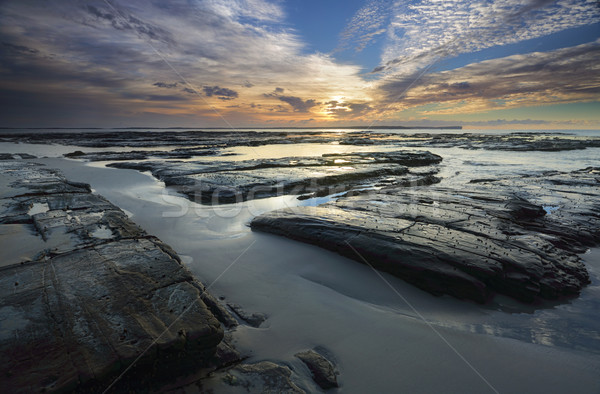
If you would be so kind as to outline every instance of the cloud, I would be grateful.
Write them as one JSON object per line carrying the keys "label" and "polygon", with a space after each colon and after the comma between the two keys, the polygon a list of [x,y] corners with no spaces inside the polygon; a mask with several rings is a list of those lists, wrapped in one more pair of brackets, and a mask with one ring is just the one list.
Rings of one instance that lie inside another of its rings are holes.
{"label": "cloud", "polygon": [[421,79],[419,84],[410,88],[411,78],[401,77],[391,77],[380,81],[379,92],[382,96],[381,103],[392,108],[421,106],[429,104],[437,104],[435,108],[422,113],[446,114],[485,111],[490,109],[509,108],[538,105],[592,101],[596,101],[600,95],[600,73],[597,60],[600,56],[600,40],[592,43],[546,52],[535,52],[523,55],[515,55],[472,64],[458,69],[425,75]]}
{"label": "cloud", "polygon": [[304,112],[302,113],[308,112],[309,109],[319,104],[313,99],[305,100],[305,101],[298,97],[290,96],[279,96],[278,99],[291,105],[295,112]]}
{"label": "cloud", "polygon": [[9,51],[13,53],[14,54],[23,54],[27,55],[36,54],[40,52],[35,49],[31,48],[21,45],[17,45],[6,42],[1,42],[0,44]]}
{"label": "cloud", "polygon": [[174,95],[149,95],[146,99],[146,100],[153,101],[186,101],[187,99],[183,97]]}
{"label": "cloud", "polygon": [[[184,80],[193,86],[226,87],[238,95],[225,91],[213,105],[227,118],[226,101],[243,96],[246,101],[260,104],[266,101],[262,93],[282,83],[298,97],[313,97],[315,91],[325,100],[340,93],[348,97],[362,95],[366,84],[359,75],[361,68],[355,65],[338,63],[330,56],[318,53],[307,55],[302,38],[289,28],[280,2],[256,0],[200,0],[191,2],[176,0],[167,2],[134,0],[110,0],[117,12],[102,1],[63,0],[55,2],[31,0],[24,2],[0,2],[0,36],[7,45],[0,44],[0,91],[20,90],[30,92],[39,92],[54,97],[58,106],[66,89],[72,89],[69,95],[81,95],[82,99],[98,101],[96,108],[112,108],[113,114],[141,114],[147,112],[140,109],[144,100],[158,88],[182,89],[188,94],[190,86]],[[172,101],[172,111],[181,114],[198,114],[202,108],[209,117],[215,116],[206,103],[187,101]],[[52,111],[58,119],[79,118],[83,116],[65,101],[63,111]],[[247,114],[248,119],[266,120],[268,105],[255,108]],[[245,86],[238,93],[236,86]],[[284,91],[274,91],[283,96]]]}
{"label": "cloud", "polygon": [[178,86],[178,83],[176,82],[172,83],[160,82],[161,81],[154,83],[153,86],[156,86],[162,88],[174,88]]}
{"label": "cloud", "polygon": [[389,9],[391,4],[389,0],[371,0],[355,14],[340,35],[340,43],[337,50],[344,50],[352,47],[355,51],[360,52],[380,35],[388,31],[384,27],[389,18]]}
{"label": "cloud", "polygon": [[368,114],[375,109],[368,103],[364,102],[342,102],[335,100],[333,100],[325,103],[327,112],[336,118],[354,119]]}
{"label": "cloud", "polygon": [[227,88],[222,88],[218,86],[203,86],[203,90],[208,98],[214,96],[221,100],[230,100],[234,99],[238,97],[238,92]]}
{"label": "cloud", "polygon": [[274,97],[278,97],[282,94],[284,93],[284,89],[279,87],[276,87],[272,92],[263,94],[263,97],[268,98]]}
{"label": "cloud", "polygon": [[87,12],[98,20],[109,24],[114,28],[118,30],[129,30],[133,31],[139,35],[152,40],[162,41],[169,44],[173,43],[173,39],[167,31],[155,25],[143,21],[132,15],[124,8],[115,3],[111,3],[110,7],[105,4],[102,9],[89,4],[86,8]]}
{"label": "cloud", "polygon": [[544,36],[571,28],[596,23],[600,17],[600,8],[594,1],[568,0],[555,1],[541,0],[498,0],[491,2],[475,2],[468,0],[451,0],[445,1],[424,0],[413,3],[398,2],[394,5],[392,22],[388,29],[387,43],[379,70],[410,73],[436,61],[441,58],[480,50]]}

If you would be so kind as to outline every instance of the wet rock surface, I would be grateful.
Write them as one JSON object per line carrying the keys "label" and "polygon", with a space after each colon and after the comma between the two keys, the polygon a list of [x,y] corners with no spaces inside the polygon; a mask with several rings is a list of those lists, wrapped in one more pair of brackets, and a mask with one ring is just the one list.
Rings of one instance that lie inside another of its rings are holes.
{"label": "wet rock surface", "polygon": [[267,316],[262,313],[249,313],[244,310],[240,305],[231,303],[226,304],[234,311],[234,313],[251,326],[257,328],[261,326],[261,324],[267,320]]}
{"label": "wet rock surface", "polygon": [[156,383],[195,370],[213,357],[223,336],[221,325],[201,299],[204,289],[183,266],[175,252],[158,239],[147,234],[128,219],[124,213],[102,197],[90,193],[89,185],[68,182],[58,172],[40,165],[21,161],[1,161],[0,165],[2,189],[0,200],[0,227],[19,224],[36,236],[37,240],[31,244],[30,258],[14,264],[5,264],[0,270],[0,359],[3,391],[12,392],[30,392],[66,390],[102,391],[141,354],[140,359],[117,384],[116,389],[152,387]]}
{"label": "wet rock surface", "polygon": [[251,364],[241,364],[230,370],[222,378],[225,383],[231,386],[236,386],[244,389],[248,392],[265,393],[295,393],[299,394],[306,393],[291,380],[292,372],[289,367],[268,361],[262,361]]}
{"label": "wet rock surface", "polygon": [[24,153],[0,153],[0,160],[15,160],[28,159],[32,159],[36,158],[36,157],[30,154]]}
{"label": "wet rock surface", "polygon": [[307,366],[311,373],[313,379],[322,389],[326,390],[331,388],[338,387],[338,384],[336,374],[334,367],[330,361],[320,354],[313,350],[308,350],[294,354]]}
{"label": "wet rock surface", "polygon": [[[438,172],[436,166],[443,158],[428,152],[396,151],[398,152],[382,152],[330,154],[312,158],[290,158],[257,160],[230,162],[170,162],[112,163],[110,167],[150,171],[155,177],[176,190],[187,196],[190,200],[206,204],[231,203],[286,194],[304,195],[310,197],[327,195],[346,191],[356,187],[376,184],[430,184],[440,181],[433,175]],[[409,167],[422,167],[419,171],[412,172]]]}
{"label": "wet rock surface", "polygon": [[300,207],[266,213],[254,219],[251,224],[252,228],[273,233],[320,246],[399,277],[433,294],[446,294],[483,303],[496,293],[506,294],[521,301],[530,303],[545,299],[555,299],[575,295],[589,282],[587,270],[577,255],[600,241],[600,172],[597,167],[567,173],[555,172],[476,182],[457,190],[432,186],[409,188],[388,187],[375,191],[350,193],[336,201],[316,207]]}
{"label": "wet rock surface", "polygon": [[75,151],[64,155],[65,157],[73,159],[81,159],[89,161],[121,161],[134,160],[159,159],[187,159],[199,156],[214,156],[219,154],[219,150],[198,147],[196,148],[183,148],[161,151],[148,150],[142,151],[116,151],[94,152],[89,152]]}

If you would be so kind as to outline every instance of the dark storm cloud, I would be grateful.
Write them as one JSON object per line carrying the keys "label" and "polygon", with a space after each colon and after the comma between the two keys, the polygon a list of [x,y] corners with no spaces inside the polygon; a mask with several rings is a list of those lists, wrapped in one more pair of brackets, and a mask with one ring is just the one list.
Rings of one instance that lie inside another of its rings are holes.
{"label": "dark storm cloud", "polygon": [[238,97],[238,92],[227,88],[222,88],[218,86],[203,86],[203,90],[207,97],[211,97],[214,96],[222,100],[230,100],[234,99]]}
{"label": "dark storm cloud", "polygon": [[146,100],[151,101],[187,101],[187,98],[181,97],[182,96],[170,95],[150,95],[146,97]]}
{"label": "dark storm cloud", "polygon": [[290,96],[279,96],[278,98],[279,100],[287,103],[292,106],[295,112],[308,112],[308,110],[319,104],[313,99],[305,100],[305,101],[298,97]]}
{"label": "dark storm cloud", "polygon": [[178,83],[176,82],[173,83],[161,82],[160,81],[155,83],[152,85],[157,87],[164,88],[174,88],[178,86]]}

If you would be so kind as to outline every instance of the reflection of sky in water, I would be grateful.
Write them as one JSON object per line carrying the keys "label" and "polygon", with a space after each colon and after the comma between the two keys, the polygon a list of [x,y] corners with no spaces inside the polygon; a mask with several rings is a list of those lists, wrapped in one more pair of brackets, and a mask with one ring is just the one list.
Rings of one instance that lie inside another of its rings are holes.
{"label": "reflection of sky in water", "polygon": [[506,337],[548,346],[558,346],[589,351],[600,354],[600,289],[600,247],[591,250],[583,256],[590,274],[591,284],[583,289],[580,296],[566,303],[560,304],[543,309],[524,311],[528,306],[518,304],[514,301],[498,297],[497,302],[501,304],[507,303],[515,311],[522,311],[513,313],[493,309],[489,311],[491,324],[476,322],[472,323],[448,320],[433,322],[433,324],[463,330],[474,333]]}
{"label": "reflection of sky in water", "polygon": [[[374,145],[362,146],[350,145],[307,143],[301,143],[299,144],[278,144],[258,146],[253,147],[247,146],[242,146],[226,149],[221,153],[232,153],[236,155],[232,156],[227,156],[216,158],[216,160],[233,161],[274,158],[295,157],[311,157],[320,156],[324,154],[345,154],[357,152],[376,152],[397,151],[399,147],[392,145]],[[203,159],[213,160],[212,157]]]}

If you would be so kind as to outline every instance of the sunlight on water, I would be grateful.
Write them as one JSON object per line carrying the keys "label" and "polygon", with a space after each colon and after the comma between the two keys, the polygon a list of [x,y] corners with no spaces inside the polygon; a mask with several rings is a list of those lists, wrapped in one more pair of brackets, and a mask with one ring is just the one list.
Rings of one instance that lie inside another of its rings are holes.
{"label": "sunlight on water", "polygon": [[210,158],[212,160],[234,161],[245,160],[253,160],[272,158],[299,157],[311,157],[320,156],[324,154],[344,154],[358,152],[378,152],[395,151],[400,148],[392,145],[373,145],[365,146],[311,143],[303,143],[301,144],[280,144],[266,145],[254,147],[243,146],[231,148],[224,150],[222,154],[235,154],[235,156],[226,156]]}

